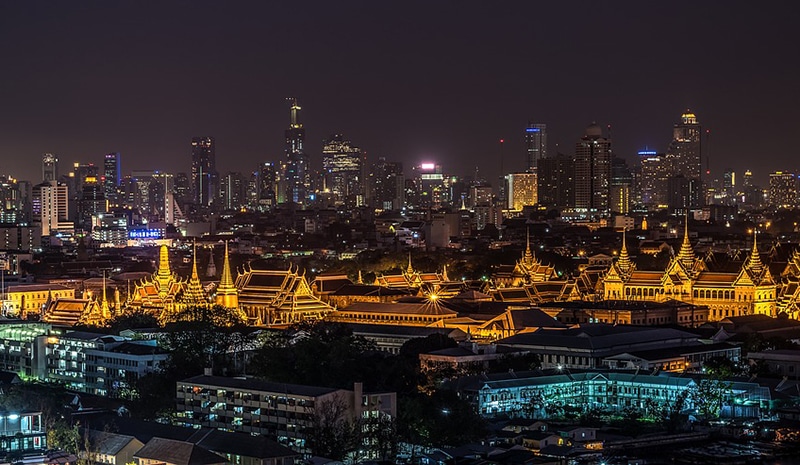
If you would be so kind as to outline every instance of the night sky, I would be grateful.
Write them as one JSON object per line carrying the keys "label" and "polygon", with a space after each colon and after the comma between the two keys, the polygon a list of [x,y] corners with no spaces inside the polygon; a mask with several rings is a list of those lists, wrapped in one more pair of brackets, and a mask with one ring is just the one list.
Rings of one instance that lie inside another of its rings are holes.
{"label": "night sky", "polygon": [[759,183],[773,170],[800,170],[800,152],[797,141],[800,124],[800,7],[795,1],[773,2],[601,2],[523,1],[448,2],[328,1],[313,2],[153,1],[58,1],[0,1],[0,173],[40,182],[40,154],[57,152],[65,170],[75,161],[100,163],[103,152],[122,151],[124,172],[137,169],[189,170],[191,136],[210,135],[216,138],[218,171],[251,171],[259,161],[277,161],[283,157],[283,132],[289,122],[285,97],[296,96],[302,106],[312,164],[320,164],[322,141],[330,133],[342,133],[374,158],[381,156],[410,165],[423,161],[440,161],[447,172],[499,174],[498,139],[505,138],[505,171],[524,168],[523,131],[529,119],[548,124],[551,153],[557,143],[568,154],[588,123],[613,124],[614,152],[633,160],[638,149],[666,150],[672,126],[684,109],[691,108],[711,134],[710,151],[712,176],[727,168],[753,170]]}

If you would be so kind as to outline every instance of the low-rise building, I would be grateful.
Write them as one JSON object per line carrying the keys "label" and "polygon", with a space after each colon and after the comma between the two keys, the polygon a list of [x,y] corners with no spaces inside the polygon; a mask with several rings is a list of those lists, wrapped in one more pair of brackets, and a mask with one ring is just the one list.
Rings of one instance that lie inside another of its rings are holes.
{"label": "low-rise building", "polygon": [[39,451],[43,451],[47,449],[47,433],[42,418],[42,412],[26,411],[20,412],[0,410],[0,451],[8,452],[29,453]]}
{"label": "low-rise building", "polygon": [[179,422],[187,425],[210,427],[264,435],[303,453],[308,453],[307,434],[316,422],[315,414],[334,406],[342,411],[342,419],[349,420],[385,415],[396,417],[396,393],[364,393],[360,383],[356,383],[353,390],[287,384],[242,377],[233,378],[205,375],[200,375],[177,382],[176,396]]}
{"label": "low-rise building", "polygon": [[628,352],[694,346],[700,345],[699,336],[687,332],[669,328],[657,328],[601,324],[580,324],[567,329],[553,329],[543,328],[536,332],[522,333],[497,341],[498,344],[526,350],[539,355],[543,369],[560,367],[574,369],[578,368],[585,369],[602,367],[604,358]]}

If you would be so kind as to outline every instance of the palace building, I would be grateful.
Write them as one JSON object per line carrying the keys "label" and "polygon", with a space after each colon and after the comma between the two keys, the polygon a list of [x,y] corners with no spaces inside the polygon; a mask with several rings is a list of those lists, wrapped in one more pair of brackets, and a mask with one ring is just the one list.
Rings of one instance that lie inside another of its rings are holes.
{"label": "palace building", "polygon": [[637,270],[628,253],[624,234],[619,258],[608,270],[603,279],[603,300],[667,302],[674,300],[709,308],[709,320],[716,321],[727,317],[754,314],[776,315],[776,304],[777,286],[767,266],[762,263],[755,236],[751,252],[738,272],[721,272],[709,271],[704,261],[696,256],[690,243],[687,223],[685,228],[683,242],[677,255],[673,257],[664,271],[653,271]]}
{"label": "palace building", "polygon": [[246,315],[249,324],[270,326],[291,324],[307,320],[319,320],[335,309],[314,295],[304,274],[300,274],[298,268],[292,269],[291,264],[289,270],[260,270],[247,267],[237,277],[234,284],[235,288],[238,292],[238,306]]}

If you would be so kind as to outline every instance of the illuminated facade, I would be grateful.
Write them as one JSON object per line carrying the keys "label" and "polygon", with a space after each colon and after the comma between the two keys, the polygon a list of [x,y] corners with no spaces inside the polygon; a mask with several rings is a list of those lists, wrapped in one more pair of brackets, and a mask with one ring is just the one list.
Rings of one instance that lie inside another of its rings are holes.
{"label": "illuminated facade", "polygon": [[41,412],[35,412],[25,411],[21,412],[0,410],[0,451],[19,455],[47,450],[47,430],[43,421]]}
{"label": "illuminated facade", "polygon": [[27,319],[29,314],[40,315],[48,303],[57,299],[75,299],[75,289],[58,284],[46,285],[33,284],[35,285],[22,285],[10,286],[5,289],[4,314],[11,317],[17,317],[24,320]]}
{"label": "illuminated facade", "polygon": [[127,309],[141,309],[156,316],[161,321],[168,321],[178,309],[178,298],[187,288],[187,282],[171,271],[169,261],[169,252],[166,245],[161,245],[159,252],[158,269],[153,275],[142,280],[128,297],[126,304]]}
{"label": "illuminated facade", "polygon": [[709,308],[709,320],[714,321],[727,317],[754,314],[776,315],[777,288],[769,269],[761,261],[755,237],[751,253],[738,272],[712,272],[708,270],[704,261],[695,255],[688,237],[688,226],[686,226],[680,251],[670,262],[665,271],[651,271],[637,270],[628,255],[624,235],[619,260],[613,264],[603,278],[603,296],[605,300],[632,300],[662,302],[672,299]]}
{"label": "illuminated facade", "polygon": [[[477,397],[478,410],[481,415],[489,417],[502,414],[546,419],[559,407],[579,407],[582,412],[598,406],[616,413],[628,408],[633,408],[642,411],[647,415],[656,414],[648,409],[675,402],[678,396],[697,388],[701,379],[677,376],[666,373],[659,374],[618,372],[603,372],[561,373],[522,378],[516,376],[484,382],[479,389]],[[771,398],[769,388],[748,382],[731,382],[726,388],[720,413],[721,417],[759,417],[761,408],[768,408]],[[691,395],[686,398],[686,410],[695,409]]]}
{"label": "illuminated facade", "polygon": [[507,189],[507,195],[508,201],[507,208],[514,211],[522,211],[523,207],[536,205],[538,201],[537,182],[537,175],[534,171],[527,173],[513,173],[506,175]]}
{"label": "illuminated facade", "polygon": [[323,169],[325,174],[326,188],[332,192],[336,205],[344,205],[349,208],[360,206],[364,204],[364,194],[363,163],[361,149],[353,145],[339,133],[331,136],[323,143]]}
{"label": "illuminated facade", "polygon": [[286,325],[308,320],[319,320],[335,309],[314,295],[304,274],[300,274],[298,269],[278,270],[263,270],[253,269],[248,267],[237,276],[234,284],[238,292],[238,305],[252,325]]}
{"label": "illuminated facade", "polygon": [[774,208],[779,208],[789,209],[797,207],[798,197],[798,177],[794,173],[778,171],[770,174],[769,185],[769,205]]}

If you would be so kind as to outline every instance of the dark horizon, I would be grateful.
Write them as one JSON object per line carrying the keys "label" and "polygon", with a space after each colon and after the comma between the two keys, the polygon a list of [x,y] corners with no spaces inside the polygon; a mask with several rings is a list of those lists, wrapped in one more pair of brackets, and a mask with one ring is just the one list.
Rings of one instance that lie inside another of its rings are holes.
{"label": "dark horizon", "polygon": [[690,107],[704,128],[711,130],[710,161],[713,178],[729,167],[739,173],[749,168],[762,186],[771,170],[798,170],[793,130],[799,125],[800,92],[795,89],[800,69],[794,48],[800,36],[793,23],[798,7],[788,2],[754,8],[752,2],[710,3],[569,2],[550,5],[530,2],[484,3],[329,3],[279,4],[175,1],[153,4],[110,2],[30,2],[0,5],[0,57],[5,72],[0,73],[0,147],[1,173],[39,182],[42,152],[59,154],[62,173],[76,161],[101,164],[104,152],[121,151],[124,174],[138,168],[189,172],[191,137],[212,136],[216,138],[218,171],[251,171],[260,162],[284,159],[284,134],[289,118],[285,97],[295,96],[303,108],[307,147],[313,166],[319,166],[323,138],[339,132],[365,150],[370,161],[380,157],[403,162],[406,168],[423,161],[436,161],[453,174],[472,174],[476,166],[493,181],[499,173],[499,140],[504,138],[503,164],[507,172],[524,169],[524,129],[529,120],[548,124],[550,151],[570,153],[589,122],[613,126],[614,153],[632,161],[639,149],[665,150],[681,113]]}

